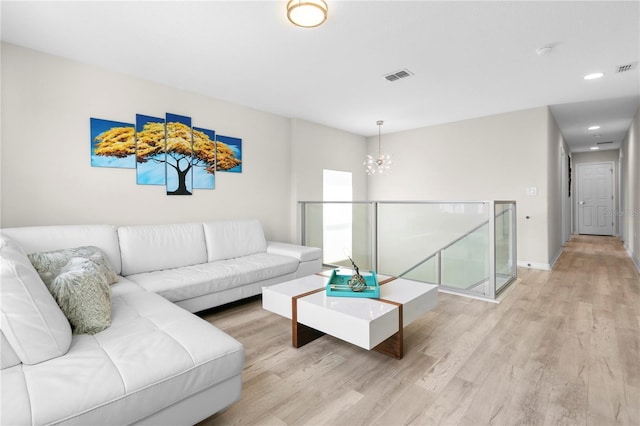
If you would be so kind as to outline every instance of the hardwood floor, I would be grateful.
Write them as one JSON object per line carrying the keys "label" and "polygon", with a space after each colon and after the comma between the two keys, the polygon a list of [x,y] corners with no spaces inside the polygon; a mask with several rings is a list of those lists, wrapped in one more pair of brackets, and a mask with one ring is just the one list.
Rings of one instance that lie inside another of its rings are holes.
{"label": "hardwood floor", "polygon": [[398,360],[345,343],[327,335],[299,349],[291,348],[290,321],[263,310],[259,298],[226,309],[203,312],[202,316],[243,343],[247,352],[241,400],[225,411],[203,421],[201,425],[434,425],[640,425],[640,277],[617,237],[573,236],[552,271],[518,269],[519,279],[507,291],[500,304],[491,303],[440,293],[437,308],[405,328],[405,357]]}

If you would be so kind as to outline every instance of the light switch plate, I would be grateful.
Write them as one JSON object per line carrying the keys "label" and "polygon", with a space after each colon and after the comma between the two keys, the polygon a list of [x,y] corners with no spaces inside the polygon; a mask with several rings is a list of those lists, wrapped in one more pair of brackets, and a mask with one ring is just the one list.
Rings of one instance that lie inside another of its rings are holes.
{"label": "light switch plate", "polygon": [[526,192],[527,196],[537,196],[537,187],[527,187]]}

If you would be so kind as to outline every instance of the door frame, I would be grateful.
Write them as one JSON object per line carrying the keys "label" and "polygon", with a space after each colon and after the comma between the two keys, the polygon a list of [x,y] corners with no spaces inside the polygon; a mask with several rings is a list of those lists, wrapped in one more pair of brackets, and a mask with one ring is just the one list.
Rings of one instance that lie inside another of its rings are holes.
{"label": "door frame", "polygon": [[579,202],[580,202],[578,194],[580,194],[580,171],[581,167],[585,166],[606,164],[611,168],[612,172],[611,185],[612,185],[611,192],[613,197],[611,204],[611,215],[613,223],[612,233],[611,235],[615,236],[617,227],[617,215],[614,214],[616,206],[616,201],[618,197],[616,191],[616,165],[614,161],[597,161],[593,162],[588,162],[575,164],[576,173],[575,177],[576,185],[575,189],[574,206],[575,216],[574,214],[575,226],[575,233],[580,234]]}

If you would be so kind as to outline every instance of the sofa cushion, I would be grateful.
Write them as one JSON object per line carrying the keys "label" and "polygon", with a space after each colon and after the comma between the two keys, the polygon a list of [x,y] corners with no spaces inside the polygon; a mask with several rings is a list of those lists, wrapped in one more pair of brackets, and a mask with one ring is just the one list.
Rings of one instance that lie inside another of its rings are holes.
{"label": "sofa cushion", "polygon": [[266,250],[267,245],[261,223],[257,220],[236,220],[232,221],[208,222],[203,223],[209,262],[239,257],[267,251]]}
{"label": "sofa cushion", "polygon": [[269,241],[267,244],[267,252],[270,253],[294,257],[301,262],[308,262],[322,259],[322,250],[316,247],[304,246],[279,242]]}
{"label": "sofa cushion", "polygon": [[0,241],[0,304],[2,332],[21,361],[26,364],[36,364],[65,354],[69,348],[71,341],[71,329],[69,323],[29,260],[27,256],[18,245],[6,236],[1,236]]}
{"label": "sofa cushion", "polygon": [[102,270],[88,258],[74,257],[68,262],[52,282],[49,289],[56,301],[71,324],[74,334],[93,334],[103,331],[111,325],[111,295],[108,281]]}
{"label": "sofa cushion", "polygon": [[206,263],[182,268],[133,275],[126,277],[149,291],[157,293],[171,301],[179,301],[266,280],[295,272],[299,263],[295,258],[265,253],[258,253],[252,255]]}
{"label": "sofa cushion", "polygon": [[1,232],[11,238],[22,247],[26,253],[46,252],[66,248],[71,248],[83,246],[97,246],[105,253],[112,267],[118,275],[121,271],[121,258],[117,232],[115,227],[111,225],[59,225],[57,226],[43,226],[8,228],[3,228]]}
{"label": "sofa cushion", "polygon": [[110,285],[117,282],[119,278],[111,266],[109,261],[100,248],[91,246],[83,246],[83,247],[64,249],[53,251],[32,253],[28,255],[29,259],[38,272],[45,285],[50,286],[52,281],[59,275],[61,271],[69,262],[73,258],[84,258],[94,263],[97,270]]}
{"label": "sofa cushion", "polygon": [[3,333],[0,329],[0,369],[4,369],[20,364],[20,360]]}
{"label": "sofa cushion", "polygon": [[125,278],[112,287],[112,326],[106,330],[94,335],[75,335],[68,353],[49,362],[31,366],[20,365],[0,371],[2,384],[13,391],[0,393],[2,424],[43,424],[58,423],[87,425],[92,424],[132,424],[205,389],[239,375],[244,365],[244,350],[241,344],[209,323],[187,312],[155,294],[143,291]]}
{"label": "sofa cushion", "polygon": [[207,254],[203,228],[201,223],[188,223],[184,224],[158,225],[143,225],[119,227],[117,231],[119,236],[122,259],[122,275],[128,275],[192,265],[207,262]]}

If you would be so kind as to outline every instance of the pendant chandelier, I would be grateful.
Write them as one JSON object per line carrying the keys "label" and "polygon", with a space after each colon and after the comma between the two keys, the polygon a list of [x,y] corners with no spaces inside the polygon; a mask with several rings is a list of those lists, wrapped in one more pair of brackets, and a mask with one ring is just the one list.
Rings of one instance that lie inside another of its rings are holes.
{"label": "pendant chandelier", "polygon": [[378,129],[378,154],[376,158],[370,154],[368,154],[363,164],[364,164],[367,175],[384,174],[389,172],[392,162],[390,154],[382,154],[381,149],[381,126],[384,122],[381,120],[377,121]]}

